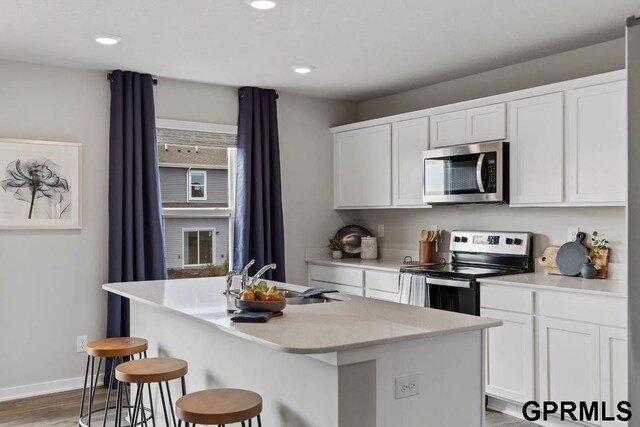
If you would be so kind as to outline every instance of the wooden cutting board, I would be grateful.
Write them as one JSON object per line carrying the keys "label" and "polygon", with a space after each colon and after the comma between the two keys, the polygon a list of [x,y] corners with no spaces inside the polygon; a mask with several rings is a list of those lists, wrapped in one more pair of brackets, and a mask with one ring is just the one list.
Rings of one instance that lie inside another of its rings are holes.
{"label": "wooden cutting board", "polygon": [[538,263],[543,267],[546,273],[551,274],[561,275],[562,274],[559,270],[556,263],[556,259],[557,253],[561,246],[555,246],[553,245],[546,248],[540,257],[537,258]]}

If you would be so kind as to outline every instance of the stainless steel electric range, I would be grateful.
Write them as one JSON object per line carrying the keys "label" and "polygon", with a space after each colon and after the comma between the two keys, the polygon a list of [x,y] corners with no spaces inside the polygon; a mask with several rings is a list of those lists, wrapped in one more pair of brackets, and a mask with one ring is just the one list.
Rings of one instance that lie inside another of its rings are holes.
{"label": "stainless steel electric range", "polygon": [[425,306],[440,309],[474,315],[480,315],[480,289],[477,279],[485,277],[524,273],[533,271],[532,232],[462,231],[451,231],[449,250],[451,254],[451,262],[428,265],[408,265],[401,268],[401,273],[424,277],[424,284],[427,288]]}

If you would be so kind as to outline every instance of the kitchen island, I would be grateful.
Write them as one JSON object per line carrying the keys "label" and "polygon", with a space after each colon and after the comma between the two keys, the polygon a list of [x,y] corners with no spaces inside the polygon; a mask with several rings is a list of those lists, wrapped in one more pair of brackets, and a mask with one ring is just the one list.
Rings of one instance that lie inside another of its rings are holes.
{"label": "kitchen island", "polygon": [[[220,387],[245,388],[260,393],[264,400],[263,420],[265,427],[389,427],[393,426],[482,427],[484,411],[483,330],[500,325],[500,321],[336,293],[326,294],[332,302],[286,306],[283,315],[262,324],[232,323],[228,312],[233,296],[224,296],[225,278],[196,279],[118,283],[103,285],[105,290],[131,299],[131,334],[149,339],[149,355],[177,357],[188,361],[187,390],[191,391]],[[294,291],[304,291],[307,287],[269,282]],[[414,383],[410,392],[397,390],[396,383]],[[418,394],[399,398],[398,393],[405,395],[414,392]]]}

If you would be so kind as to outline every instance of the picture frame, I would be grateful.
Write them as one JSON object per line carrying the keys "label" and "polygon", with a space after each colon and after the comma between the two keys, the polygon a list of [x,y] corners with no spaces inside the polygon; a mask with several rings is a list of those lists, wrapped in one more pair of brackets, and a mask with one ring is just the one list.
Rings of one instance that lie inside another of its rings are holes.
{"label": "picture frame", "polygon": [[82,229],[82,144],[70,142],[0,138],[0,230],[39,229]]}

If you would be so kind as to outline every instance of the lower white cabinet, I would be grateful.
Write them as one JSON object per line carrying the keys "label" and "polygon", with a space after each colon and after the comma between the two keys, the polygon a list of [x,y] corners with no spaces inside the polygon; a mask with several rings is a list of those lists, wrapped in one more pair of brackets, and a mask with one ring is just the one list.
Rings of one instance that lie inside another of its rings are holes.
{"label": "lower white cabinet", "polygon": [[486,361],[486,394],[504,397],[519,403],[524,403],[534,399],[534,335],[533,316],[529,314],[514,313],[488,309],[481,309],[481,316],[500,320],[504,323],[501,327],[488,329],[486,333],[487,342]]}
{"label": "lower white cabinet", "polygon": [[315,264],[309,261],[308,268],[308,282],[310,287],[333,289],[343,293],[354,295],[395,302],[399,302],[399,271],[385,271],[362,268]]}
{"label": "lower white cabinet", "polygon": [[538,339],[540,362],[540,401],[582,401],[591,402],[600,400],[600,367],[599,326],[577,322],[542,317],[538,319]]}
{"label": "lower white cabinet", "polygon": [[[607,404],[607,415],[612,415],[612,411],[616,408],[617,402],[628,400],[627,351],[627,335],[626,330],[620,328],[600,327],[600,360],[601,382],[601,400]],[[602,426],[618,426],[625,425],[628,423],[615,420],[617,421],[603,421]]]}
{"label": "lower white cabinet", "polygon": [[[606,402],[607,415],[617,415],[616,406],[618,402],[627,400],[627,342],[625,324],[625,299],[613,297],[540,290],[493,284],[481,284],[481,316],[502,320],[503,326],[487,330],[486,357],[486,393],[495,398],[521,404],[527,401],[567,401]],[[603,426],[624,426],[628,423],[615,420],[594,423]]]}

